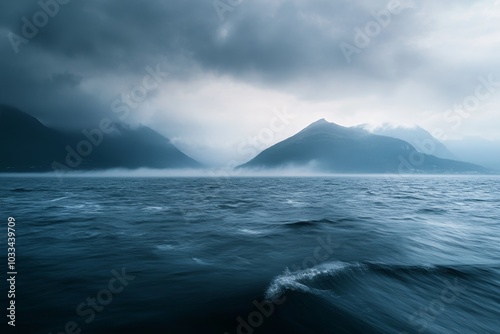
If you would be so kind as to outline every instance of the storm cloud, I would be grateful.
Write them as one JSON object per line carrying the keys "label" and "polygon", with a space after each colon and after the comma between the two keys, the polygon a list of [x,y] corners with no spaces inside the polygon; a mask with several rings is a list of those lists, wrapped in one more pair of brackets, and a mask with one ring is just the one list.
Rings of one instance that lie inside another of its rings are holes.
{"label": "storm cloud", "polygon": [[[345,125],[388,122],[411,124],[417,123],[430,130],[441,129],[451,140],[473,136],[498,141],[500,89],[499,59],[500,47],[500,1],[458,1],[450,2],[395,0],[382,1],[352,0],[253,0],[231,1],[191,0],[151,1],[43,0],[17,2],[5,1],[0,4],[0,86],[0,103],[13,105],[41,119],[44,123],[61,128],[91,128],[105,116],[119,118],[118,108],[128,105],[130,112],[122,121],[148,125],[171,139],[187,153],[208,163],[230,159],[245,160],[240,148],[253,140],[255,148],[263,148],[294,133],[316,119],[323,118]],[[278,129],[271,129],[270,122],[285,109],[291,121]],[[475,108],[462,105],[472,100],[483,80],[490,81],[490,87],[479,88],[484,97]],[[262,136],[266,129],[273,133]]]}

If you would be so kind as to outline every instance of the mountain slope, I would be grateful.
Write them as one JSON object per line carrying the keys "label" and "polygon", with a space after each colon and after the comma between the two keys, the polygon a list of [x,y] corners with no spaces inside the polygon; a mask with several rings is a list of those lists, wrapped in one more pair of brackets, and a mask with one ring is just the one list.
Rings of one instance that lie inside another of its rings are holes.
{"label": "mountain slope", "polygon": [[411,144],[418,152],[432,155],[444,159],[456,159],[453,153],[441,142],[427,131],[419,126],[411,127],[394,126],[389,124],[385,124],[370,131],[365,124],[361,126],[374,134],[391,137],[403,140]]}
{"label": "mountain slope", "polygon": [[311,166],[315,169],[321,171],[345,173],[396,173],[419,172],[427,173],[488,172],[485,168],[476,165],[450,160],[446,160],[417,152],[413,146],[402,140],[385,136],[374,135],[359,127],[348,128],[340,126],[323,119],[312,124],[297,134],[269,148],[247,163],[239,167],[244,168],[273,168]]}
{"label": "mountain slope", "polygon": [[60,147],[62,143],[68,142],[63,134],[46,127],[36,119],[17,109],[5,106],[0,106],[0,171],[27,171],[48,170],[55,158],[63,157],[64,147]]}
{"label": "mountain slope", "polygon": [[0,106],[0,172],[37,172],[57,170],[86,170],[116,168],[171,168],[200,167],[200,164],[180,151],[166,138],[149,128],[145,127],[133,129],[123,124],[115,123],[110,126],[110,133],[100,135],[96,132],[91,140],[82,133],[64,133],[47,127],[36,119],[18,109],[6,106]]}
{"label": "mountain slope", "polygon": [[476,137],[468,137],[463,139],[446,141],[446,144],[454,154],[462,160],[482,165],[500,172],[500,140],[488,140]]}

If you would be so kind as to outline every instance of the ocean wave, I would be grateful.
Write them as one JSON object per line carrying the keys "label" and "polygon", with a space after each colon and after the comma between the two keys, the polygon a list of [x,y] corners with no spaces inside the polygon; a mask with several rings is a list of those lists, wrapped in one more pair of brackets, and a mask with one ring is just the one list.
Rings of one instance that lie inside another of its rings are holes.
{"label": "ocean wave", "polygon": [[278,298],[288,290],[307,292],[314,292],[306,283],[309,282],[318,278],[318,277],[333,276],[349,269],[352,265],[342,262],[333,262],[331,263],[323,264],[312,268],[294,272],[292,272],[287,268],[283,274],[275,278],[265,292],[265,296],[267,300],[274,300]]}
{"label": "ocean wave", "polygon": [[324,290],[325,286],[331,289],[332,279],[343,277],[353,280],[362,278],[359,274],[369,274],[385,276],[385,277],[406,280],[411,279],[418,275],[422,275],[427,276],[432,279],[437,278],[461,278],[466,279],[474,277],[483,277],[490,274],[495,274],[494,269],[490,266],[455,266],[433,265],[396,265],[373,263],[349,263],[336,261],[328,263],[321,264],[311,268],[293,272],[287,268],[284,273],[275,278],[266,290],[265,295],[267,300],[274,300],[282,295],[287,291],[296,291],[310,293],[314,293]]}
{"label": "ocean wave", "polygon": [[418,214],[446,214],[448,211],[446,209],[438,208],[421,208],[423,209],[419,209],[415,212]]}
{"label": "ocean wave", "polygon": [[64,209],[69,210],[90,210],[94,212],[99,211],[102,207],[101,205],[94,202],[81,202],[77,204],[76,203],[72,204],[64,205]]}
{"label": "ocean wave", "polygon": [[143,210],[149,212],[155,212],[164,211],[169,208],[168,207],[160,206],[146,206],[148,207],[144,207]]}
{"label": "ocean wave", "polygon": [[338,218],[333,220],[331,219],[323,218],[325,219],[311,220],[305,220],[285,223],[284,225],[290,227],[294,228],[307,227],[315,226],[323,224],[337,224],[350,223],[359,222],[364,220],[371,219],[372,218],[366,217],[346,217],[342,218]]}
{"label": "ocean wave", "polygon": [[9,190],[12,192],[31,192],[36,191],[32,189],[20,188],[16,188],[14,189]]}
{"label": "ocean wave", "polygon": [[247,229],[239,229],[239,232],[243,234],[252,235],[260,235],[264,233],[263,231]]}
{"label": "ocean wave", "polygon": [[49,202],[56,202],[72,197],[70,196],[64,196],[62,197],[55,198],[53,199],[47,201]]}

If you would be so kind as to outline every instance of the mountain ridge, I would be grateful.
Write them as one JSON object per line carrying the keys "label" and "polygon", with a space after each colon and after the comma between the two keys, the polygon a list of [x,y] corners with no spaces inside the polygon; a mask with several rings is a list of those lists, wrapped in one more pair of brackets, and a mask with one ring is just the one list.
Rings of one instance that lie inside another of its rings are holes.
{"label": "mountain ridge", "polygon": [[345,173],[475,173],[484,173],[488,170],[480,166],[447,159],[441,159],[429,154],[420,153],[408,142],[392,137],[373,134],[359,127],[346,127],[320,119],[305,128],[293,136],[278,143],[265,150],[245,164],[238,166],[238,168],[251,168],[264,169],[311,165],[315,168],[323,171]]}
{"label": "mountain ridge", "polygon": [[0,172],[35,172],[85,170],[96,170],[114,168],[134,169],[143,167],[150,168],[197,168],[203,166],[179,150],[169,140],[150,128],[142,126],[133,129],[121,123],[109,123],[106,129],[100,128],[81,133],[73,132],[64,132],[47,127],[37,119],[14,107],[0,104]]}
{"label": "mountain ridge", "polygon": [[385,123],[380,126],[375,127],[370,129],[370,125],[364,124],[358,126],[374,134],[387,136],[403,140],[411,144],[418,152],[433,155],[440,158],[454,160],[457,158],[448,148],[445,144],[435,137],[429,132],[420,126],[416,125],[410,127],[394,125],[389,123]]}

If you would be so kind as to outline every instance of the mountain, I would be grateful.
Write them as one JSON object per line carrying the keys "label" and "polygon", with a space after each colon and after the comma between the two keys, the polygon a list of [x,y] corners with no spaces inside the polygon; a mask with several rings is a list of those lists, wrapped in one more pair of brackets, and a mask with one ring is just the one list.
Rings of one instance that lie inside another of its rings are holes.
{"label": "mountain", "polygon": [[363,125],[359,126],[374,134],[391,137],[403,140],[411,144],[418,152],[432,155],[444,159],[456,159],[456,156],[441,142],[427,131],[419,126],[410,127],[396,126],[389,124],[385,124],[370,130],[367,125]]}
{"label": "mountain", "polygon": [[446,144],[455,155],[461,160],[482,165],[495,170],[500,171],[500,140],[488,140],[476,137],[469,137],[459,140],[452,140],[446,141]]}
{"label": "mountain", "polygon": [[169,140],[148,127],[132,128],[120,123],[108,123],[103,127],[79,132],[63,132],[49,128],[33,117],[13,107],[0,105],[0,172],[40,172],[58,170],[89,170],[115,168],[122,168],[133,169],[142,167],[153,168],[191,168],[200,167],[200,164],[183,153],[171,144]]}
{"label": "mountain", "polygon": [[441,159],[431,155],[420,153],[410,144],[402,140],[390,137],[373,134],[359,127],[344,127],[322,119],[312,124],[297,134],[265,150],[256,157],[238,168],[253,168],[261,169],[309,166],[319,171],[343,173],[478,173],[488,172],[488,170],[480,166],[452,160]]}

